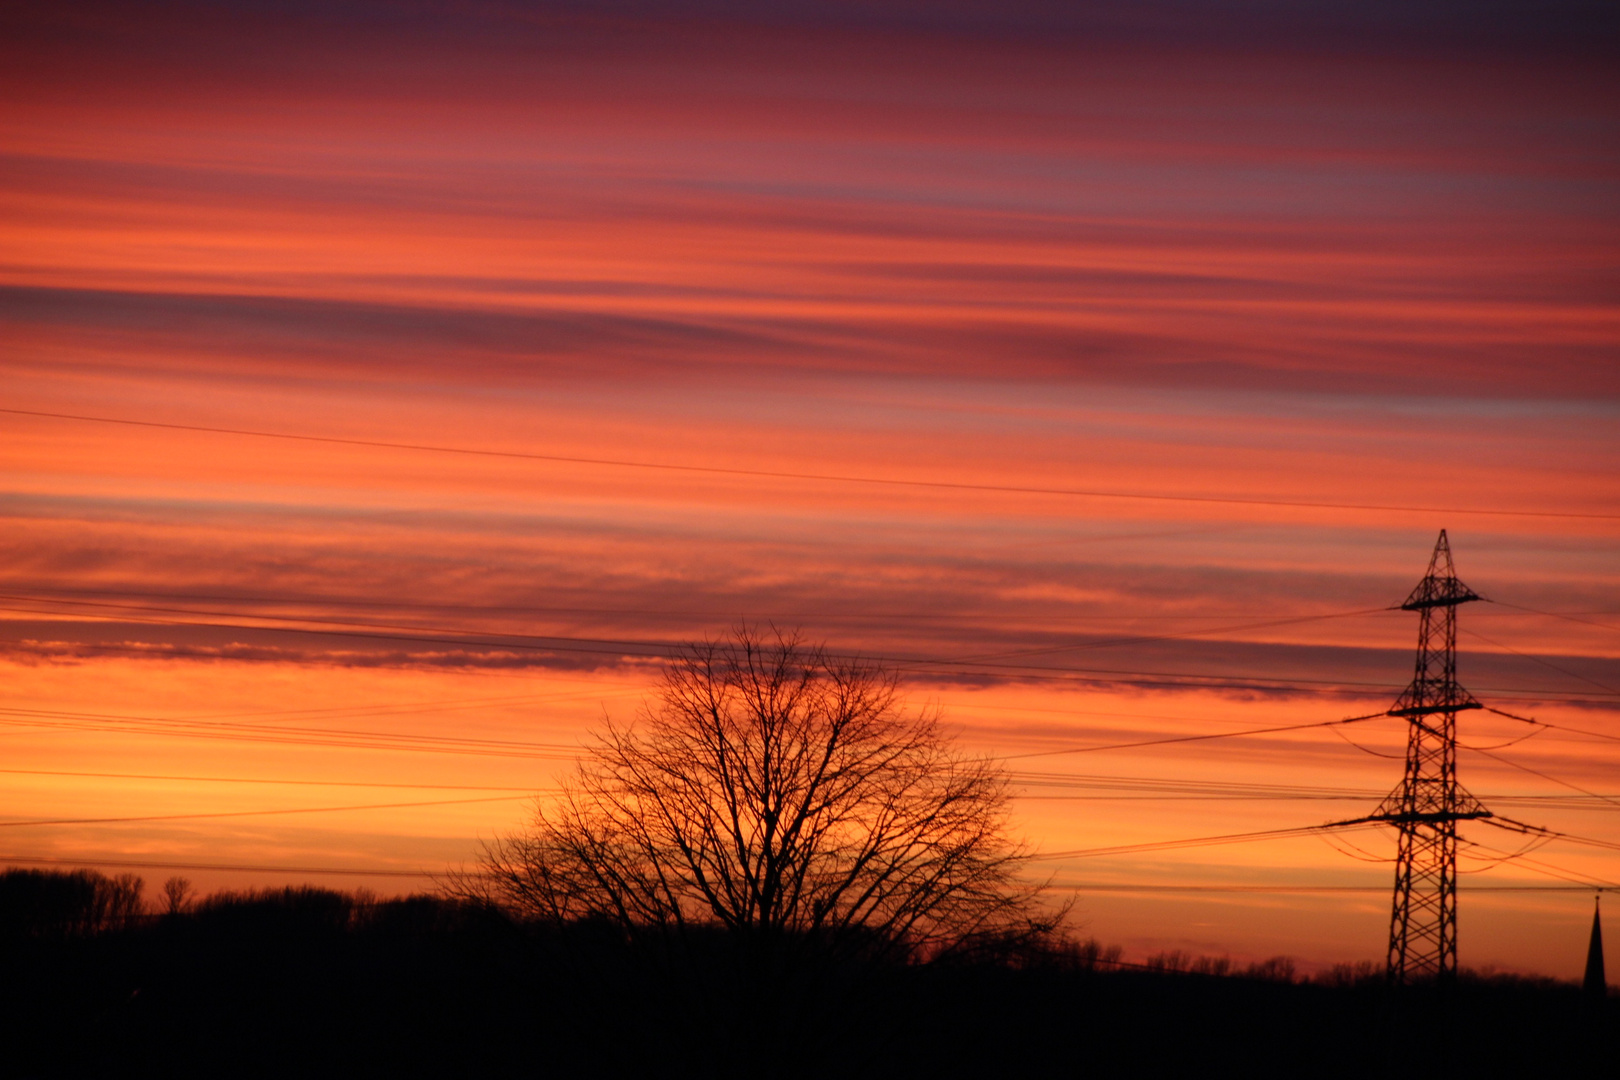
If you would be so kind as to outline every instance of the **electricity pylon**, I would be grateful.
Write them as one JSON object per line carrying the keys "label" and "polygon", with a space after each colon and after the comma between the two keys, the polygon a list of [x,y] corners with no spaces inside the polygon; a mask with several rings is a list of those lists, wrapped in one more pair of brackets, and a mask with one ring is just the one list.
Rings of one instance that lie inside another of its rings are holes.
{"label": "electricity pylon", "polygon": [[1409,726],[1404,778],[1366,821],[1394,824],[1399,832],[1387,969],[1392,981],[1454,977],[1456,970],[1456,822],[1492,817],[1456,780],[1456,717],[1459,712],[1483,707],[1456,682],[1456,610],[1459,604],[1482,599],[1457,579],[1446,532],[1441,531],[1425,576],[1400,607],[1418,613],[1420,619],[1414,679],[1387,714],[1408,718]]}

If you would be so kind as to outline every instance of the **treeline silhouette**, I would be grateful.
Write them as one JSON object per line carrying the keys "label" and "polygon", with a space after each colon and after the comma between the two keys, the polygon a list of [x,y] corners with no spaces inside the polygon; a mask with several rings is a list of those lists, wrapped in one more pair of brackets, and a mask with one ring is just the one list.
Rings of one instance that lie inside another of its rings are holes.
{"label": "treeline silhouette", "polygon": [[631,939],[604,923],[543,924],[516,919],[494,906],[433,895],[390,898],[307,886],[192,895],[185,882],[171,878],[157,904],[144,905],[139,877],[15,869],[0,873],[0,1036],[6,1076],[219,1075],[752,1075],[1007,1075],[1029,1071],[1158,1073],[1226,1068],[1252,1074],[1364,1075],[1434,1054],[1437,1037],[1458,1068],[1539,1073],[1615,1057],[1615,997],[1595,1006],[1573,985],[1546,979],[1466,976],[1447,994],[1432,988],[1390,989],[1376,965],[1340,966],[1320,977],[1303,978],[1285,957],[1251,965],[1171,951],[1134,965],[1098,942],[1066,939],[987,945],[933,964],[895,958],[892,951],[805,962],[764,987],[745,973],[735,941],[723,933],[684,935],[677,946]]}

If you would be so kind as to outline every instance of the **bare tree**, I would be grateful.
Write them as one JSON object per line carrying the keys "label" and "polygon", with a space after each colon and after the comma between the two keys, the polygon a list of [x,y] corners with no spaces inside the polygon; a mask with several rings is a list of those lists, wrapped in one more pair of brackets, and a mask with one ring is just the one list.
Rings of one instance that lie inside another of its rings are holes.
{"label": "bare tree", "polygon": [[165,903],[165,913],[172,915],[181,914],[189,908],[191,900],[191,882],[187,878],[180,876],[173,876],[164,881],[163,888]]}
{"label": "bare tree", "polygon": [[1005,835],[1007,780],[990,762],[954,751],[934,712],[905,709],[893,673],[871,663],[835,657],[797,637],[743,628],[724,641],[689,646],[667,670],[660,691],[632,726],[606,724],[556,801],[540,807],[530,830],[485,844],[480,871],[454,883],[529,916],[556,921],[605,920],[633,936],[718,927],[752,943],[929,955],[1049,930],[1060,916],[1039,907],[1036,890],[1018,878],[1025,852]]}

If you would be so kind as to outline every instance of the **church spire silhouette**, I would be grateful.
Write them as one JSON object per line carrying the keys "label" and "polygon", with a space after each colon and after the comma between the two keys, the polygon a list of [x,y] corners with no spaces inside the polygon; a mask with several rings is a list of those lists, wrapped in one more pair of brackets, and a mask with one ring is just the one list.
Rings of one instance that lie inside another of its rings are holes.
{"label": "church spire silhouette", "polygon": [[1600,894],[1595,903],[1591,934],[1583,984],[1584,991],[1589,995],[1595,997],[1605,997],[1607,992],[1600,917]]}

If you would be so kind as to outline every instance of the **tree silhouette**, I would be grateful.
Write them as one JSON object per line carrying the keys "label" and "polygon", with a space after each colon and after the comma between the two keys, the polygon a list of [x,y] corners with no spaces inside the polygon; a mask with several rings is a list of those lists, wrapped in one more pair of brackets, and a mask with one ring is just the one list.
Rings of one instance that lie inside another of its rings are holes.
{"label": "tree silhouette", "polygon": [[15,936],[50,938],[81,937],[125,929],[140,922],[143,912],[141,878],[130,873],[109,877],[95,870],[79,869],[70,872],[8,868],[0,872],[0,937]]}
{"label": "tree silhouette", "polygon": [[1005,836],[1007,780],[990,762],[954,751],[934,711],[909,712],[901,701],[894,673],[872,663],[840,658],[795,636],[741,627],[726,640],[690,645],[667,670],[656,698],[629,727],[606,721],[559,798],[538,810],[531,828],[484,845],[480,871],[454,883],[531,917],[560,922],[603,920],[633,937],[683,935],[720,928],[756,952],[800,948],[893,956],[932,956],[1048,932],[1060,916],[1038,905],[1038,890],[1018,879],[1024,851]]}
{"label": "tree silhouette", "polygon": [[191,903],[191,881],[183,876],[171,876],[162,884],[165,903],[165,914],[176,915],[183,913]]}

